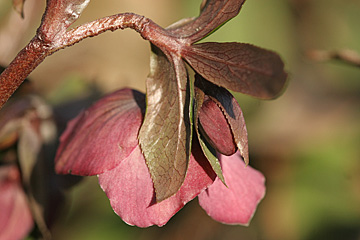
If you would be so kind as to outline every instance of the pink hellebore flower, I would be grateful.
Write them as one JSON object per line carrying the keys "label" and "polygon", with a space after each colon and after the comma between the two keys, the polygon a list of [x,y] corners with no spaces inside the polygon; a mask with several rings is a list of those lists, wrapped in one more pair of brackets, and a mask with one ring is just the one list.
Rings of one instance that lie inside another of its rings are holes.
{"label": "pink hellebore flower", "polygon": [[[153,183],[137,138],[143,119],[145,108],[145,94],[129,89],[122,89],[108,95],[100,100],[69,123],[67,128],[61,137],[61,143],[56,156],[56,172],[64,174],[70,173],[78,175],[98,175],[100,185],[110,199],[110,203],[115,212],[128,224],[143,227],[154,225],[162,226],[189,201],[198,196],[200,205],[215,220],[223,223],[247,225],[251,219],[259,202],[265,194],[264,178],[262,174],[244,163],[239,152],[230,156],[218,155],[227,188],[217,176],[201,150],[197,138],[193,138],[192,150],[184,183],[176,194],[160,202],[156,202]],[[200,121],[203,115],[205,111],[200,111],[199,117]]]}

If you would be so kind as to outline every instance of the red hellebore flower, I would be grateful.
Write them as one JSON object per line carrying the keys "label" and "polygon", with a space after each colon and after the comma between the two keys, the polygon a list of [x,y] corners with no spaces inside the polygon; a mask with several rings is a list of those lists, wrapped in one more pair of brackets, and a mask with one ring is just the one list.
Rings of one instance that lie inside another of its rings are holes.
{"label": "red hellebore flower", "polygon": [[[163,226],[181,207],[198,195],[200,204],[211,217],[220,222],[232,224],[248,224],[259,202],[265,194],[264,178],[260,173],[248,166],[248,149],[247,132],[242,112],[237,102],[227,89],[264,99],[271,99],[279,95],[285,84],[287,75],[284,71],[284,64],[276,53],[247,44],[239,43],[198,43],[224,23],[238,14],[244,1],[240,0],[204,0],[198,18],[184,19],[164,29],[148,19],[141,18],[137,29],[145,39],[151,42],[150,72],[146,82],[146,100],[144,94],[128,89],[120,90],[100,100],[70,123],[61,138],[61,143],[56,156],[56,171],[63,174],[70,173],[78,175],[98,175],[100,185],[106,193],[115,212],[127,223],[141,227],[156,225]],[[195,71],[195,81],[189,75],[186,63]],[[130,20],[129,25],[136,26]]]}
{"label": "red hellebore flower", "polygon": [[[143,119],[145,108],[145,94],[129,89],[122,89],[104,97],[69,123],[68,127],[62,136],[56,159],[56,172],[61,173],[69,173],[80,175],[98,175],[100,185],[110,199],[110,203],[115,212],[128,224],[143,227],[154,225],[162,226],[189,201],[198,196],[200,204],[212,218],[223,223],[247,225],[253,215],[257,205],[265,193],[264,178],[262,174],[244,163],[239,152],[230,156],[218,155],[227,188],[216,175],[211,165],[201,150],[198,141],[194,139],[186,176],[183,184],[176,194],[160,202],[156,202],[154,194],[154,185],[147,166],[137,138]],[[204,107],[199,114],[200,119],[206,114],[208,107]],[[221,115],[212,117],[223,118],[224,114],[220,111]],[[208,127],[203,126],[206,132]]]}

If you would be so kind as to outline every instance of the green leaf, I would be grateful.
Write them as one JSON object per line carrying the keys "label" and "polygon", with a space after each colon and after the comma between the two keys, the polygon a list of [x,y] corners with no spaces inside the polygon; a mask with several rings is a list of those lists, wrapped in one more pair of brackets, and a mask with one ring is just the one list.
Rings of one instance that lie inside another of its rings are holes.
{"label": "green leaf", "polygon": [[151,67],[149,76],[146,83],[147,91],[147,106],[144,121],[139,133],[139,142],[152,178],[154,185],[157,203],[171,196],[177,192],[181,186],[185,177],[191,150],[192,127],[190,109],[190,86],[187,85],[187,74],[184,63],[178,56],[170,55],[166,55],[153,45],[152,46]]}
{"label": "green leaf", "polygon": [[198,138],[201,148],[204,154],[208,160],[212,168],[216,174],[219,178],[224,184],[226,186],[225,180],[223,175],[220,163],[217,157],[216,156],[216,152],[214,148],[210,146],[210,145],[201,135],[199,131],[198,116],[203,103],[205,94],[204,93],[201,89],[197,88],[195,90],[195,95],[194,116],[194,125]]}
{"label": "green leaf", "polygon": [[279,56],[275,53],[249,44],[233,43],[215,43],[211,42],[192,45],[182,50],[182,55],[195,71],[207,80],[217,85],[234,91],[239,92],[263,99],[271,99],[277,97],[283,89],[287,79],[287,75],[284,69],[284,65]]}

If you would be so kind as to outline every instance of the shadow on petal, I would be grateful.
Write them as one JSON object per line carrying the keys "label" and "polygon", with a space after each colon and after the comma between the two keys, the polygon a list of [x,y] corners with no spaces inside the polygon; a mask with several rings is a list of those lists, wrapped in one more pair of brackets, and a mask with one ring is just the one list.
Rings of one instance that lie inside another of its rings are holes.
{"label": "shadow on petal", "polygon": [[143,119],[145,97],[142,93],[129,89],[122,89],[106,96],[101,99],[88,109],[84,111],[76,118],[69,122],[66,130],[61,137],[61,142],[56,155],[56,172],[64,174],[71,173],[77,175],[93,175],[100,174],[115,167],[132,152],[138,143],[137,135]]}

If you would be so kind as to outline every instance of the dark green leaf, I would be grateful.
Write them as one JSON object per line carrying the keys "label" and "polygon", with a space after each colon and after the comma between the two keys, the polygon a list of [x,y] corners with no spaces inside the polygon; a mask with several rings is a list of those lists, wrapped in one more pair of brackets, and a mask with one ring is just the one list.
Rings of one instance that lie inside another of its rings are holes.
{"label": "dark green leaf", "polygon": [[202,43],[190,46],[183,50],[182,55],[196,72],[209,81],[219,86],[235,91],[244,93],[256,97],[264,99],[271,99],[277,97],[281,92],[286,82],[287,75],[284,69],[284,64],[280,58],[276,53],[247,44],[235,43]]}
{"label": "dark green leaf", "polygon": [[156,195],[156,200],[159,202],[175,194],[181,186],[184,180],[190,155],[190,148],[192,129],[190,110],[190,88],[187,84],[187,74],[184,63],[178,56],[167,56],[156,47],[152,45],[153,51],[150,64],[151,68],[149,76],[146,83],[147,89],[147,107],[144,121],[139,133],[139,142],[153,181]]}

